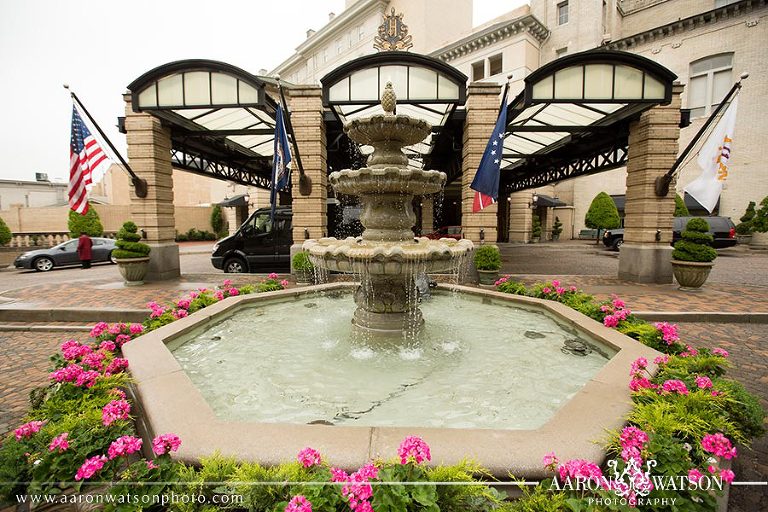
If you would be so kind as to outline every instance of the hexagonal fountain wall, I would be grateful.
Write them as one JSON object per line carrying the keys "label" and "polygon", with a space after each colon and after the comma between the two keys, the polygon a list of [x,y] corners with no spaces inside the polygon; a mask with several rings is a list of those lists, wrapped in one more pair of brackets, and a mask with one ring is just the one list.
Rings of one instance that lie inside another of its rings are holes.
{"label": "hexagonal fountain wall", "polygon": [[[408,343],[361,336],[345,315],[355,307],[349,296],[355,284],[333,284],[230,298],[141,337],[123,347],[131,369],[147,435],[175,431],[184,441],[179,457],[190,462],[216,452],[269,464],[290,460],[307,444],[322,451],[330,464],[352,469],[375,457],[392,453],[405,435],[421,435],[431,444],[435,463],[455,463],[469,456],[498,476],[542,477],[541,456],[552,449],[561,457],[601,459],[604,455],[597,441],[604,439],[606,429],[619,428],[631,406],[628,387],[630,362],[641,356],[652,360],[658,353],[560,304],[459,286],[437,293],[435,301],[422,304],[426,328]],[[577,338],[593,353],[578,356]],[[455,329],[457,322],[468,330],[462,336]],[[229,329],[244,327],[239,338]]]}

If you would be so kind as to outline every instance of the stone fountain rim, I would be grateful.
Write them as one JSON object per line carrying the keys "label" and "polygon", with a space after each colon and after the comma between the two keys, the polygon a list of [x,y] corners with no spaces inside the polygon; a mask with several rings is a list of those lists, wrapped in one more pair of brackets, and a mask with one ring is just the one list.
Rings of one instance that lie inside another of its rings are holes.
{"label": "stone fountain rim", "polygon": [[[599,371],[540,428],[528,430],[329,426],[228,421],[219,419],[183,370],[166,345],[196,330],[216,322],[219,316],[253,303],[313,294],[317,292],[354,289],[357,283],[334,283],[251,295],[231,297],[135,339],[123,347],[124,356],[129,360],[133,381],[131,389],[143,413],[139,423],[141,433],[147,441],[159,433],[176,432],[183,441],[180,451],[172,455],[175,459],[195,463],[217,451],[226,456],[273,465],[294,459],[299,450],[308,445],[320,450],[330,465],[352,470],[374,458],[391,458],[405,435],[420,435],[430,444],[434,458],[430,465],[454,464],[468,458],[478,461],[496,477],[508,480],[510,472],[518,478],[540,479],[547,476],[541,466],[542,455],[554,450],[562,459],[583,458],[601,463],[607,454],[594,442],[604,439],[606,430],[620,429],[632,408],[627,367],[640,356],[652,361],[660,353],[559,303],[458,285],[440,285],[438,289],[449,290],[543,309],[565,323],[587,333],[618,352]],[[651,364],[649,370],[655,371],[656,365]]]}

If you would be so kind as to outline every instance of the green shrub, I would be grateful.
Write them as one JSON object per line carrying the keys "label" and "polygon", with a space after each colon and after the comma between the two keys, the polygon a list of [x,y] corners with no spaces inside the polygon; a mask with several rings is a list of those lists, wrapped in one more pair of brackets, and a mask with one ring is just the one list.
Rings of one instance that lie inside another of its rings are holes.
{"label": "green shrub", "polygon": [[532,214],[532,238],[540,238],[541,236],[542,230],[540,218],[537,214]]}
{"label": "green shrub", "polygon": [[188,241],[189,239],[187,235],[188,234],[182,233],[176,235],[176,240],[177,242],[181,242]]}
{"label": "green shrub", "polygon": [[679,194],[675,194],[675,204],[674,217],[685,217],[690,216],[690,212],[685,204],[684,200]]}
{"label": "green shrub", "polygon": [[752,222],[742,222],[737,224],[735,230],[737,235],[751,235],[753,228]]}
{"label": "green shrub", "polygon": [[553,224],[552,231],[552,235],[554,236],[558,236],[562,233],[563,229],[562,228],[563,224],[562,223],[559,219],[560,218],[556,216]]}
{"label": "green shrub", "polygon": [[745,223],[751,223],[756,215],[756,204],[754,201],[750,201],[745,211],[745,214],[740,218],[740,222]]}
{"label": "green shrub", "polygon": [[7,225],[1,217],[0,220],[0,245],[4,245],[8,243],[12,240],[12,234],[10,230]]}
{"label": "green shrub", "polygon": [[713,238],[709,231],[709,226],[707,222],[700,218],[694,218],[689,221],[685,229],[681,234],[682,239],[675,243],[672,256],[674,260],[694,262],[712,262],[717,256],[717,252],[708,244],[712,242]]}
{"label": "green shrub", "polygon": [[88,210],[83,216],[72,210],[69,210],[68,227],[71,238],[76,238],[84,233],[92,237],[101,237],[103,234],[103,227],[100,221],[98,214],[93,206],[89,204]]}
{"label": "green shrub", "polygon": [[600,229],[612,229],[620,227],[620,217],[615,203],[611,197],[605,192],[600,192],[593,200],[585,217],[585,225],[589,228],[598,230],[597,234],[598,244],[600,239]]}
{"label": "green shrub", "polygon": [[211,213],[210,223],[213,230],[217,237],[223,237],[225,229],[225,221],[222,209],[220,205],[215,205]]}
{"label": "green shrub", "polygon": [[527,290],[524,284],[519,282],[508,280],[501,279],[496,289],[501,292],[524,296],[528,294]]}
{"label": "green shrub", "polygon": [[138,232],[136,224],[131,221],[126,221],[117,233],[116,248],[113,252],[113,256],[117,259],[122,259],[141,258],[149,255],[151,248],[146,244],[140,242],[141,236]]}
{"label": "green shrub", "polygon": [[765,412],[762,407],[758,398],[754,395],[748,392],[741,383],[728,379],[723,379],[716,382],[716,387],[726,393],[734,402],[725,410],[732,421],[737,424],[746,437],[759,438],[765,434],[764,418]]}
{"label": "green shrub", "polygon": [[307,252],[302,251],[295,254],[292,259],[292,268],[299,272],[313,272],[314,267],[311,261]]}
{"label": "green shrub", "polygon": [[482,245],[475,250],[474,259],[475,266],[477,270],[498,271],[501,267],[501,257],[499,248],[495,245],[489,244],[487,245]]}
{"label": "green shrub", "polygon": [[756,211],[754,218],[752,219],[753,231],[761,233],[768,233],[768,196],[761,201],[760,205],[760,209]]}

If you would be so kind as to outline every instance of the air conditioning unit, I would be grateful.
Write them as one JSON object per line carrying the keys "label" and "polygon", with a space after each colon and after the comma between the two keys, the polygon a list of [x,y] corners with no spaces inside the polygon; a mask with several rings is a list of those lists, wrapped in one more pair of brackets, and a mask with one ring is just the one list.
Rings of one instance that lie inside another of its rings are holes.
{"label": "air conditioning unit", "polygon": [[47,182],[49,181],[47,173],[36,173],[35,176],[37,182]]}

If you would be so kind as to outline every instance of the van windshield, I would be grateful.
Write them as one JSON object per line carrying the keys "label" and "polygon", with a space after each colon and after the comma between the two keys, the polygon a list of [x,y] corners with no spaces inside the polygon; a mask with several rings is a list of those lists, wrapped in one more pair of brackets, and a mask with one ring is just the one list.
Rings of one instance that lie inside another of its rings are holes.
{"label": "van windshield", "polygon": [[272,229],[272,224],[269,213],[264,213],[255,215],[248,220],[241,228],[244,233],[250,235],[255,235],[263,233],[269,233]]}

